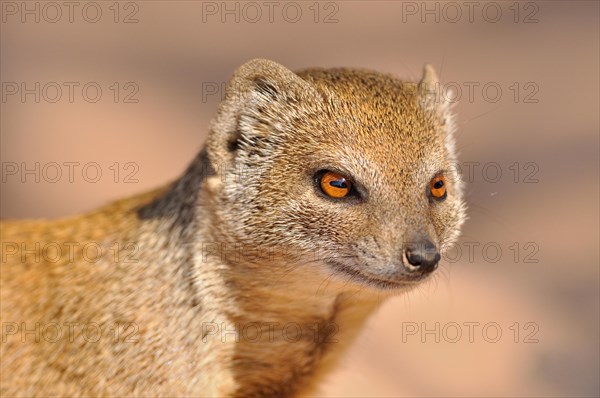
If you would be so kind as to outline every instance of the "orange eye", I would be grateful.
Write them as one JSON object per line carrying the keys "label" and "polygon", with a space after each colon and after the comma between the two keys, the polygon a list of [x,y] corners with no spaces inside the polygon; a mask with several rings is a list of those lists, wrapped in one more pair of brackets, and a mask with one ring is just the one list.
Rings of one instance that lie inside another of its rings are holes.
{"label": "orange eye", "polygon": [[328,171],[323,173],[320,177],[319,182],[321,188],[324,193],[330,197],[335,198],[342,198],[346,196],[350,193],[351,189],[351,182],[347,178],[340,174],[335,172]]}
{"label": "orange eye", "polygon": [[430,183],[430,192],[433,197],[437,199],[440,199],[446,196],[446,186],[445,179],[443,176],[439,176],[433,178]]}

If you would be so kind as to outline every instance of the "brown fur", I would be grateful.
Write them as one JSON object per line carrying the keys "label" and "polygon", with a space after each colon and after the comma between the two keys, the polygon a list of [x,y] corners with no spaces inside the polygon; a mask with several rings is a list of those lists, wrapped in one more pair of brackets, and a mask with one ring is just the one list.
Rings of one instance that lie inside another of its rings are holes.
{"label": "brown fur", "polygon": [[[452,120],[446,105],[427,94],[436,92],[437,77],[429,66],[419,86],[374,72],[348,69],[310,70],[294,73],[271,61],[255,60],[240,67],[229,84],[227,94],[212,125],[207,145],[183,176],[170,187],[119,202],[83,216],[59,221],[2,222],[1,308],[2,334],[1,396],[65,395],[70,396],[291,396],[308,393],[332,365],[382,299],[411,289],[418,282],[399,266],[403,244],[426,234],[438,246],[455,239],[465,216],[460,185],[450,166],[455,159],[452,136]],[[367,191],[364,200],[335,202],[318,194],[313,176],[319,169],[334,169],[351,175]],[[67,322],[103,326],[99,341],[86,341],[77,326],[71,340],[66,335],[54,342],[47,324],[58,323],[65,335]],[[448,199],[434,203],[425,195],[430,179],[440,170],[447,170]],[[80,243],[71,255],[31,254],[37,241],[39,252],[56,244]],[[81,250],[86,242],[102,248],[102,256],[93,260]],[[23,329],[37,330],[50,336],[23,335]],[[116,337],[113,325],[125,328]],[[239,341],[231,331],[237,328]]]}

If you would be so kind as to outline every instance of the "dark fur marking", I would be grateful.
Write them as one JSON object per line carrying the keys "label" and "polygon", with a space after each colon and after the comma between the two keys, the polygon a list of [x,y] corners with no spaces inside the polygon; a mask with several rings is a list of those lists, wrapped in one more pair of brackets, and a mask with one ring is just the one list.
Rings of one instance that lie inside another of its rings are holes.
{"label": "dark fur marking", "polygon": [[179,179],[172,184],[164,195],[141,207],[137,210],[138,218],[144,220],[161,218],[162,219],[172,219],[175,226],[186,227],[194,222],[194,216],[199,192],[205,179],[215,174],[214,170],[208,159],[206,148],[204,148],[194,160]]}
{"label": "dark fur marking", "polygon": [[[137,211],[138,218],[142,220],[160,219],[167,223],[170,233],[177,232],[173,238],[179,240],[179,244],[185,247],[191,246],[190,237],[195,236],[188,231],[196,231],[196,211],[198,196],[205,179],[216,174],[208,158],[205,147],[193,161],[180,178],[171,185],[165,194],[140,208]],[[189,250],[185,250],[185,258],[179,266],[185,284],[189,286],[191,293],[190,306],[195,307],[199,305],[193,283],[193,253]]]}

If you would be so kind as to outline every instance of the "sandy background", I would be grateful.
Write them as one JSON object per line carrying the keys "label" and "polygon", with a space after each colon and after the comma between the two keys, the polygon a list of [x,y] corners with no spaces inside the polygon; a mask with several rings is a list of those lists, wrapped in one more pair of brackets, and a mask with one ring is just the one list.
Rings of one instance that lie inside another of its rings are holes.
{"label": "sandy background", "polygon": [[[3,2],[0,46],[2,97],[0,121],[2,172],[0,217],[5,218],[58,217],[79,213],[124,196],[147,190],[176,178],[204,143],[208,124],[219,101],[221,87],[237,66],[254,57],[270,58],[294,69],[312,66],[349,66],[370,68],[409,78],[419,78],[423,62],[433,63],[445,84],[460,89],[458,144],[463,165],[472,161],[472,174],[465,173],[470,211],[458,251],[449,252],[438,279],[411,296],[392,299],[378,312],[321,392],[324,396],[599,396],[599,138],[599,3],[595,1],[475,2],[471,16],[467,4],[427,2],[428,15],[422,2],[362,1],[280,4],[274,5],[271,23],[266,2],[227,3],[233,14],[224,14],[222,2],[138,1],[115,5],[111,2],[77,3],[70,23],[68,9],[62,6],[61,15],[47,3],[27,2],[30,9],[38,8],[40,16],[23,14],[21,2]],[[21,83],[33,90],[40,83],[38,103],[33,93],[21,98]],[[31,170],[38,161],[40,182],[35,174],[23,174],[22,163]],[[76,162],[71,183],[66,162]],[[94,103],[95,87],[101,87],[102,96]],[[96,167],[103,173],[94,183]],[[63,88],[58,100],[56,86]]]}

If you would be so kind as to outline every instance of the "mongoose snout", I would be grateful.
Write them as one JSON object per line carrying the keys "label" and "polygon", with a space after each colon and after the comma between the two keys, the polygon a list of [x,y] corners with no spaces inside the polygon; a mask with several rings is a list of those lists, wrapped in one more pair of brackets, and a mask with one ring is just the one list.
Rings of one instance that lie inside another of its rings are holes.
{"label": "mongoose snout", "polygon": [[432,272],[436,269],[441,258],[441,256],[434,244],[428,239],[423,239],[417,242],[411,242],[405,245],[403,259],[407,269],[413,272],[419,272],[423,274],[427,274]]}

